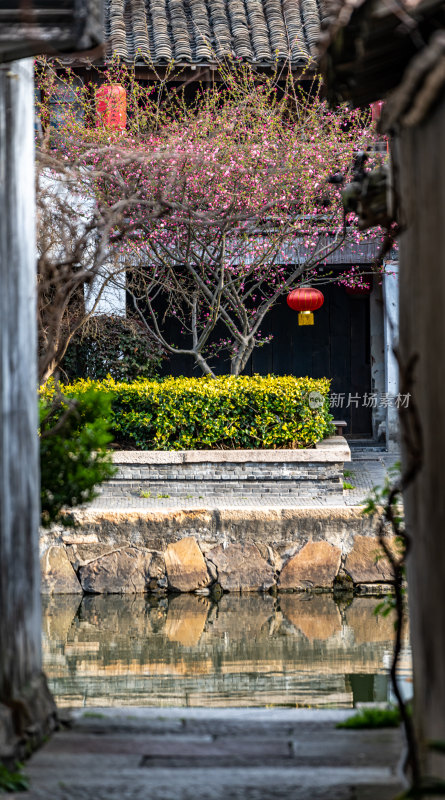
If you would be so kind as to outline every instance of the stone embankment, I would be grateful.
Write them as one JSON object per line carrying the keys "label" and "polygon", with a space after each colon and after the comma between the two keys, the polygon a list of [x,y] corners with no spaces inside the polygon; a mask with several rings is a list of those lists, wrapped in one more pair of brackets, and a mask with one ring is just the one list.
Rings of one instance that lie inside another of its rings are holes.
{"label": "stone embankment", "polygon": [[[41,536],[42,592],[47,593],[135,593],[192,592],[217,596],[222,592],[263,592],[347,589],[357,587],[363,592],[380,592],[391,580],[391,570],[379,547],[371,521],[362,515],[360,507],[347,507],[343,501],[343,466],[351,457],[349,447],[343,437],[331,437],[310,450],[141,452],[129,451],[114,454],[119,474],[102,488],[99,507],[80,510],[74,515],[78,526],[72,529],[54,529]],[[170,507],[137,508],[140,497],[167,497]],[[239,507],[239,489],[249,498],[247,506]],[[184,498],[194,496],[192,509]]]}
{"label": "stone embankment", "polygon": [[77,512],[77,528],[54,530],[41,536],[42,592],[47,593],[84,593],[194,592],[206,595],[221,592],[333,590],[336,586],[378,593],[391,581],[390,566],[381,552],[370,520],[362,515],[359,508],[324,508],[314,509],[241,509],[147,512]]}

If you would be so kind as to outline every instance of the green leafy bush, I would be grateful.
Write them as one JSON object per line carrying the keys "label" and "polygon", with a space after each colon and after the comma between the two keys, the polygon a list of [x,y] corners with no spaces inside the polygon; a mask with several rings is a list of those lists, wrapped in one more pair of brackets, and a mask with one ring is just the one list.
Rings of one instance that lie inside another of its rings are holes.
{"label": "green leafy bush", "polygon": [[[79,381],[63,389],[68,396],[78,397],[94,388],[108,392],[112,403],[112,431],[117,442],[124,446],[130,444],[148,450],[275,448],[298,448],[309,447],[333,432],[328,397],[330,381],[323,379],[266,376],[241,377],[226,376],[215,378],[167,378],[163,380],[128,383],[117,383],[110,378],[102,382]],[[311,392],[319,393],[320,407],[312,409],[308,399]]]}
{"label": "green leafy bush", "polygon": [[10,793],[26,791],[29,789],[29,778],[22,772],[23,768],[23,764],[17,762],[13,771],[9,770],[4,764],[0,764],[0,793],[6,792]]}
{"label": "green leafy bush", "polygon": [[398,708],[383,709],[379,708],[366,708],[342,722],[337,724],[336,728],[357,729],[397,727],[401,724],[400,712]]}
{"label": "green leafy bush", "polygon": [[103,380],[109,375],[117,381],[130,381],[140,378],[152,378],[157,375],[163,356],[162,350],[138,322],[130,317],[123,317],[112,315],[98,315],[91,317],[72,339],[61,365],[61,372],[68,381],[83,379]]}
{"label": "green leafy bush", "polygon": [[96,496],[95,486],[111,477],[115,472],[112,462],[111,453],[106,449],[112,438],[109,432],[111,412],[110,397],[105,393],[89,388],[74,397],[67,398],[55,393],[54,386],[48,386],[40,402],[40,430],[41,505],[42,525],[47,526],[56,521],[68,522],[62,511],[91,500]]}

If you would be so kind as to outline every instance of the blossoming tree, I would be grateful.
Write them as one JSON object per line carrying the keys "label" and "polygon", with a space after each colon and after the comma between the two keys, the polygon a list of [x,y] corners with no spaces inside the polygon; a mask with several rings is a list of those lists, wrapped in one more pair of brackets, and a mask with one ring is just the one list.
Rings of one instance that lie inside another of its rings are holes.
{"label": "blossoming tree", "polygon": [[[113,64],[104,76],[111,84],[118,83],[127,88],[128,110],[126,129],[114,130],[102,125],[96,114],[95,97],[90,85],[77,83],[69,74],[64,81],[75,101],[65,105],[57,135],[48,140],[57,157],[76,164],[86,178],[84,191],[94,199],[95,209],[124,208],[108,237],[109,250],[127,270],[127,285],[134,311],[152,336],[167,352],[192,356],[205,374],[212,374],[216,354],[229,359],[231,374],[241,374],[254,348],[266,344],[260,328],[270,309],[291,289],[310,281],[311,285],[341,278],[323,269],[331,253],[362,238],[351,215],[345,217],[339,185],[327,182],[330,174],[347,173],[357,152],[370,150],[375,138],[369,115],[343,107],[331,112],[322,100],[317,79],[304,92],[288,73],[259,78],[249,66],[221,68],[223,83],[199,89],[192,100],[181,91],[168,88],[168,82],[147,87],[139,85],[129,70]],[[50,117],[50,99],[60,93],[60,81],[46,67],[40,78],[46,101],[40,106],[43,123]],[[174,336],[170,335],[172,318],[177,321]]]}

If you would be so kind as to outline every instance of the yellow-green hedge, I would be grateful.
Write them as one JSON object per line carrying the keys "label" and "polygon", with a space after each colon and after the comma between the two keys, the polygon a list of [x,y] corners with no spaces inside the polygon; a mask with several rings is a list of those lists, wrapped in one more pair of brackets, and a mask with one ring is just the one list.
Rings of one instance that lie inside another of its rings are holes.
{"label": "yellow-green hedge", "polygon": [[[146,450],[162,450],[272,448],[302,448],[311,446],[332,432],[328,396],[330,381],[326,379],[263,376],[241,377],[224,376],[216,378],[168,378],[161,380],[142,380],[130,383],[117,383],[111,378],[101,381],[80,381],[64,387],[64,394],[74,396],[92,387],[110,392],[112,407],[112,431],[116,441],[123,446],[130,444]],[[325,400],[318,410],[309,406],[309,392],[320,392]],[[43,393],[50,393],[52,388],[47,386]]]}

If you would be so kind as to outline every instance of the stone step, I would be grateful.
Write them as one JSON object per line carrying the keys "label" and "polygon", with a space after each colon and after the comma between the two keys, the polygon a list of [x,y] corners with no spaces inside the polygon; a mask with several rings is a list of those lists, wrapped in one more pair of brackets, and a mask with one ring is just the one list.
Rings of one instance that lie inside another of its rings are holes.
{"label": "stone step", "polygon": [[88,710],[84,718],[78,711],[74,729],[56,734],[50,742],[33,757],[26,770],[31,779],[31,792],[15,795],[20,800],[78,800],[86,798],[98,800],[247,800],[391,800],[401,787],[396,770],[402,747],[401,733],[398,729],[376,730],[337,730],[336,723],[348,716],[348,712],[325,712],[284,709],[132,709]]}

